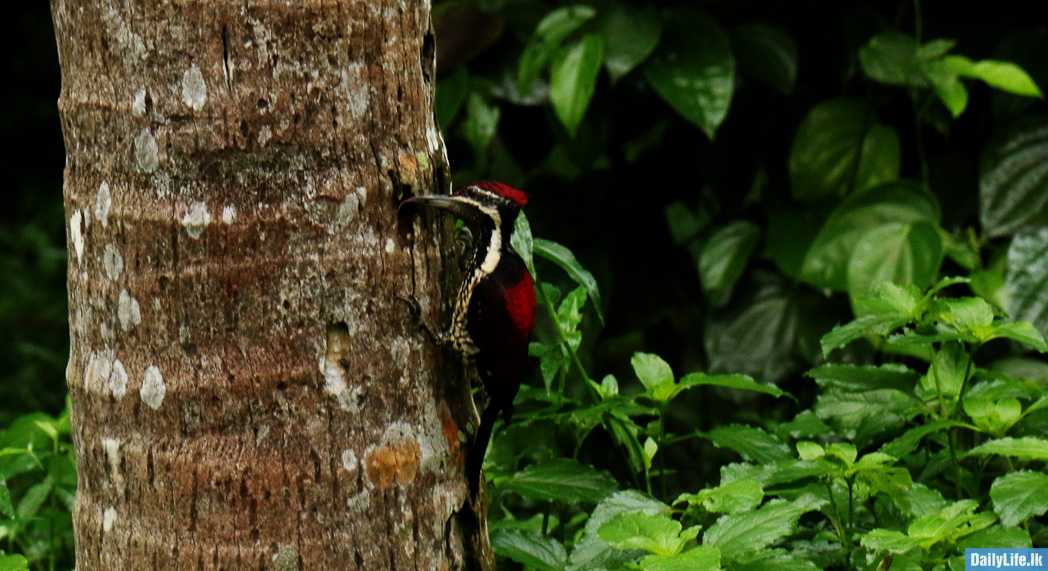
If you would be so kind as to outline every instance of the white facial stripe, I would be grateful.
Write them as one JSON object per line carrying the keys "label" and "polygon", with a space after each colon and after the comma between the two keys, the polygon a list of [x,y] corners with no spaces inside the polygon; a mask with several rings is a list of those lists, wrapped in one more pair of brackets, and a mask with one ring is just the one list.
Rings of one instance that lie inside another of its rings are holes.
{"label": "white facial stripe", "polygon": [[488,246],[485,258],[480,267],[482,271],[488,274],[492,274],[500,261],[501,251],[501,219],[497,210],[483,207],[480,209],[491,217],[495,225],[495,229],[491,234],[491,240]]}

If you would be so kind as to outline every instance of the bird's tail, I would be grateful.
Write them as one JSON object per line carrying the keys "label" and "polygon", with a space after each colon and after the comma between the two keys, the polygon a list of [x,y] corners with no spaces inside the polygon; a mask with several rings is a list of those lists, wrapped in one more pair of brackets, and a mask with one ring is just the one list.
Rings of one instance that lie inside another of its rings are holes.
{"label": "bird's tail", "polygon": [[482,466],[494,425],[498,418],[500,410],[493,406],[488,406],[484,411],[472,446],[466,460],[466,471],[472,498],[476,500],[479,492]]}

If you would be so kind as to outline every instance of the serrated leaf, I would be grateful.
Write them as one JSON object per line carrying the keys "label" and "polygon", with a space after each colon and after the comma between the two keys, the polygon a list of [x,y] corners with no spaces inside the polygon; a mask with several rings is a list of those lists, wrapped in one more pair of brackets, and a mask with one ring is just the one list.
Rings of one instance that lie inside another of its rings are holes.
{"label": "serrated leaf", "polygon": [[824,356],[828,356],[832,350],[842,347],[855,340],[871,336],[884,336],[910,322],[909,317],[894,315],[866,315],[843,325],[839,325],[823,336],[820,342]]}
{"label": "serrated leaf", "polygon": [[699,11],[688,8],[677,8],[664,11],[662,38],[657,49],[641,67],[646,79],[656,92],[682,116],[702,129],[711,140],[717,129],[726,116],[734,90],[734,62],[728,37],[718,23]]}
{"label": "serrated leaf", "polygon": [[855,392],[827,391],[818,396],[814,409],[817,415],[836,429],[839,434],[861,446],[868,444],[874,436],[899,429],[910,419],[916,416],[915,404],[905,393],[892,389],[880,389],[871,391]]}
{"label": "serrated leaf", "polygon": [[697,494],[682,494],[674,503],[685,501],[691,504],[700,504],[709,511],[715,513],[735,513],[753,509],[763,501],[764,495],[762,487],[752,479],[744,478],[725,483],[715,488],[702,490]]}
{"label": "serrated leaf", "polygon": [[669,507],[635,490],[625,490],[610,495],[598,504],[584,526],[582,537],[570,555],[568,570],[573,571],[588,571],[594,569],[616,569],[627,561],[635,559],[635,553],[618,550],[599,538],[598,531],[602,525],[620,513],[641,512],[651,514],[669,511]]}
{"label": "serrated leaf", "polygon": [[1001,518],[1001,523],[1006,526],[1015,526],[1027,519],[1045,514],[1048,509],[1048,475],[1042,472],[1020,471],[1008,474],[996,479],[990,489],[990,494],[995,510]]}
{"label": "serrated leaf", "polygon": [[619,549],[641,549],[661,555],[673,555],[680,552],[685,542],[679,536],[682,529],[681,523],[673,519],[667,514],[648,514],[641,512],[619,514],[601,526],[598,531],[598,537]]}
{"label": "serrated leaf", "polygon": [[821,569],[811,561],[804,558],[806,555],[800,549],[796,549],[791,552],[786,552],[773,550],[763,550],[759,553],[744,557],[731,566],[732,571],[817,571]]}
{"label": "serrated leaf", "polygon": [[846,199],[831,214],[820,231],[805,257],[801,273],[802,280],[814,285],[842,291],[848,287],[848,266],[856,251],[857,244],[871,231],[883,227],[925,222],[937,224],[940,214],[940,208],[935,198],[914,184],[901,181],[883,185]]}
{"label": "serrated leaf", "polygon": [[946,420],[937,420],[922,424],[910,429],[900,436],[881,447],[880,452],[884,453],[897,458],[901,458],[909,454],[915,450],[923,438],[931,434],[944,431],[950,428],[964,426],[964,423]]}
{"label": "serrated leaf", "polygon": [[1016,123],[992,139],[979,162],[980,207],[979,211],[983,232],[989,237],[999,237],[1023,231],[1036,231],[1048,224],[1048,118],[1034,117]]}
{"label": "serrated leaf", "polygon": [[570,504],[583,503],[597,503],[615,490],[618,485],[611,476],[594,468],[569,459],[556,459],[544,463],[532,465],[498,483],[498,489],[516,493],[524,498],[551,501],[558,501]]}
{"label": "serrated leaf", "polygon": [[1036,460],[1048,460],[1048,440],[1032,436],[1017,438],[1008,437],[989,441],[969,451],[969,455],[981,456],[989,454],[1013,457],[1023,461]]}
{"label": "serrated leaf", "polygon": [[621,4],[615,4],[603,15],[600,24],[600,29],[605,41],[605,66],[613,83],[631,71],[653,53],[661,34],[661,25],[656,13],[649,7],[642,8]]}
{"label": "serrated leaf", "polygon": [[921,545],[922,540],[918,538],[912,538],[898,531],[877,528],[869,531],[861,537],[860,541],[862,546],[873,551],[882,551],[895,554],[901,554],[906,552]]}
{"label": "serrated leaf", "polygon": [[732,43],[737,59],[740,72],[766,84],[785,95],[792,93],[796,80],[798,63],[798,52],[796,44],[792,36],[780,28],[770,25],[757,23],[739,25],[732,33]]}
{"label": "serrated leaf", "polygon": [[792,399],[796,400],[793,396],[773,385],[758,383],[746,375],[710,375],[700,372],[695,372],[687,375],[680,380],[680,387],[690,387],[708,385],[765,393],[777,397],[786,396]]}
{"label": "serrated leaf", "polygon": [[534,532],[514,530],[494,530],[491,535],[491,545],[497,554],[529,567],[543,571],[560,571],[565,568],[567,561],[567,553],[563,545],[553,538]]}
{"label": "serrated leaf", "polygon": [[736,282],[741,276],[760,237],[760,228],[752,223],[738,220],[718,230],[708,239],[699,256],[698,265],[703,289],[713,306],[722,305],[727,299]]}
{"label": "serrated leaf", "polygon": [[900,147],[898,137],[894,130],[878,122],[871,107],[861,100],[841,98],[824,102],[813,108],[799,126],[790,151],[789,162],[790,184],[793,197],[804,202],[815,202],[824,198],[858,193],[882,183],[893,181],[898,177],[900,165]]}
{"label": "serrated leaf", "polygon": [[764,464],[792,458],[792,451],[786,444],[773,435],[758,428],[741,425],[728,425],[715,428],[700,435],[711,441],[718,447],[729,448],[737,452],[745,459]]}
{"label": "serrated leaf", "polygon": [[542,239],[533,239],[533,246],[534,254],[553,262],[563,269],[574,281],[585,288],[589,297],[593,302],[593,306],[600,321],[604,322],[599,289],[596,280],[590,272],[583,268],[569,249],[555,242]]}
{"label": "serrated leaf", "polygon": [[1005,338],[1020,342],[1030,346],[1042,353],[1048,352],[1048,344],[1045,339],[1041,334],[1031,323],[1024,321],[995,323],[990,333],[983,340],[989,340],[999,338]]}
{"label": "serrated leaf", "polygon": [[646,557],[640,564],[640,570],[645,571],[717,571],[721,570],[720,559],[720,551],[714,548],[700,545],[688,551],[671,556],[653,555]]}
{"label": "serrated leaf", "polygon": [[703,544],[719,548],[723,557],[729,561],[759,550],[781,539],[793,531],[801,515],[820,508],[828,502],[811,495],[804,495],[791,502],[773,500],[761,508],[746,512],[724,516],[711,526],[704,536]]}
{"label": "serrated leaf", "polygon": [[[1032,234],[1019,235],[1014,238],[1007,252],[1008,270],[1006,277],[1006,288],[1010,293],[1011,306],[1009,313],[1012,318],[1031,322],[1042,335],[1048,334],[1048,296],[1043,295],[1048,289],[1048,226]],[[1048,163],[1048,143],[1045,147],[1045,159]],[[1048,178],[1045,179],[1045,190],[1048,197]]]}
{"label": "serrated leaf", "polygon": [[822,389],[835,389],[845,391],[857,391],[889,388],[904,391],[912,390],[921,375],[902,364],[891,363],[878,366],[861,366],[841,364],[828,364],[817,367],[809,371],[806,375],[814,379]]}
{"label": "serrated leaf", "polygon": [[587,34],[578,41],[557,51],[554,56],[551,68],[550,99],[555,113],[567,130],[570,136],[574,137],[595,90],[597,77],[603,60],[604,42],[599,34]]}
{"label": "serrated leaf", "polygon": [[1004,527],[1000,525],[995,525],[971,534],[958,541],[957,546],[958,550],[970,548],[1032,548],[1032,542],[1030,534],[1027,530],[1017,527]]}

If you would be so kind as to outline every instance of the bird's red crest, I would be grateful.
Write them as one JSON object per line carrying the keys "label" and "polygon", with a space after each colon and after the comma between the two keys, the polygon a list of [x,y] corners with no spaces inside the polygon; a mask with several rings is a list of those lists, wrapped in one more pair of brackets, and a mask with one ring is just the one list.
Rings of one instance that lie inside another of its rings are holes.
{"label": "bird's red crest", "polygon": [[483,190],[494,193],[515,203],[518,207],[523,208],[527,203],[529,198],[528,194],[513,188],[500,182],[490,181],[480,181],[471,185]]}

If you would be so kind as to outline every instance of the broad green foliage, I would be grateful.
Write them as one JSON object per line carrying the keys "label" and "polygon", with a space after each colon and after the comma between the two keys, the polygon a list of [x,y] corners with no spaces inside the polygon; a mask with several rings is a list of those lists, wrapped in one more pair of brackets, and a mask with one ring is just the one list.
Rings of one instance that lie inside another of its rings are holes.
{"label": "broad green foliage", "polygon": [[77,480],[72,455],[68,409],[57,419],[38,412],[21,417],[0,433],[0,541],[18,554],[0,555],[0,569],[21,570],[43,568],[55,569],[57,565],[72,566],[72,523],[71,515]]}

